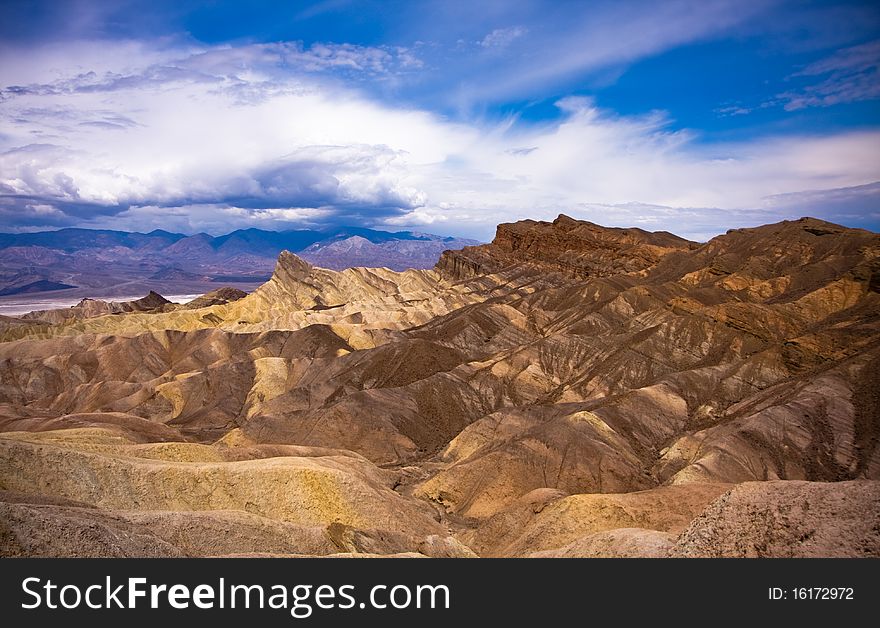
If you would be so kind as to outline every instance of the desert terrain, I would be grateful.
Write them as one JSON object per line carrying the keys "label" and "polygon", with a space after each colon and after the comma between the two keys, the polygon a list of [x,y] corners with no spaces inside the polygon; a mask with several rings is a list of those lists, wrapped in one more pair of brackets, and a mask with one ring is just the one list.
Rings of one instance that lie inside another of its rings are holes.
{"label": "desert terrain", "polygon": [[4,556],[75,556],[756,557],[880,556],[880,235],[809,218],[732,231],[701,244],[668,233],[604,227],[560,215],[555,221],[501,224],[492,243],[443,252],[433,269],[321,268],[286,250],[278,256],[270,279],[249,294],[230,287],[182,306],[153,293],[133,302],[84,301],[75,307],[0,318],[0,553]]}
{"label": "desert terrain", "polygon": [[305,229],[281,231],[269,231],[253,228],[241,229],[219,236],[202,233],[187,235],[157,229],[147,233],[73,228],[23,233],[0,233],[0,315],[15,315],[35,310],[67,308],[84,298],[117,301],[135,300],[151,291],[160,292],[170,300],[182,302],[225,286],[250,292],[270,278],[278,253],[289,250],[318,265],[335,269],[367,265],[385,266],[395,270],[432,267],[442,251],[479,243],[473,240],[409,232],[390,232],[354,227],[338,227],[322,231]]}

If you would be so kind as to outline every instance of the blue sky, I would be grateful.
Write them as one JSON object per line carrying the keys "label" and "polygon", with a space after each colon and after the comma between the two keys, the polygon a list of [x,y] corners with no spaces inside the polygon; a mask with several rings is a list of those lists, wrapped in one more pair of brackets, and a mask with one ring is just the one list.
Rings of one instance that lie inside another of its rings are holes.
{"label": "blue sky", "polygon": [[0,229],[17,231],[74,226],[147,230],[157,228],[218,233],[245,226],[277,229],[346,224],[491,238],[496,223],[523,218],[551,219],[560,212],[605,224],[668,230],[702,240],[727,229],[810,215],[853,226],[880,229],[880,11],[875,3],[754,1],[588,2],[395,2],[328,0],[317,2],[154,2],[2,2],[0,12]]}

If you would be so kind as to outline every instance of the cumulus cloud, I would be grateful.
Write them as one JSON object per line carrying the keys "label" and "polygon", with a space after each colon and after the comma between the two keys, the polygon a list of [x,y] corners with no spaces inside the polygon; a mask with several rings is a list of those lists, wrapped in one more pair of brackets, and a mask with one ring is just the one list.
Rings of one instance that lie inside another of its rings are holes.
{"label": "cumulus cloud", "polygon": [[[151,55],[159,61],[136,68],[92,70],[63,76],[50,81],[4,85],[0,91],[0,101],[23,96],[46,96],[70,94],[97,93],[201,83],[234,86],[242,84],[257,84],[279,79],[289,81],[294,75],[330,72],[347,76],[366,75],[373,79],[380,75],[390,74],[419,66],[420,62],[410,49],[402,47],[368,47],[351,44],[331,44],[317,43],[306,48],[298,41],[237,46],[222,46],[206,49],[184,50],[176,57],[169,54]],[[114,51],[124,54],[137,46],[113,43]]]}
{"label": "cumulus cloud", "polygon": [[[605,224],[639,224],[640,215],[623,210],[631,205],[665,207],[664,211],[647,213],[656,228],[671,230],[700,239],[733,226],[743,226],[811,214],[830,219],[840,218],[839,214],[823,209],[820,203],[799,206],[793,195],[787,204],[767,201],[781,194],[807,190],[831,190],[868,184],[880,180],[880,165],[874,157],[880,136],[877,131],[858,131],[821,136],[768,137],[747,142],[704,145],[690,132],[671,131],[662,113],[639,117],[620,117],[604,113],[585,99],[567,99],[559,104],[569,115],[560,125],[509,132],[473,146],[453,164],[430,165],[417,174],[417,180],[431,201],[417,212],[393,219],[400,226],[411,217],[427,225],[447,222],[457,224],[478,220],[491,224],[523,218],[551,218],[563,210],[576,215],[584,207],[603,207],[602,213],[581,215]],[[863,217],[880,208],[880,199],[870,196],[852,200],[851,209],[860,206]],[[534,148],[525,154],[515,149],[523,145]],[[492,229],[474,233],[487,238]]]}
{"label": "cumulus cloud", "polygon": [[318,228],[328,225],[327,218],[333,219],[334,209],[289,207],[279,208],[244,208],[222,204],[195,204],[179,207],[134,206],[114,216],[96,216],[88,225],[93,228],[119,229],[121,224],[128,230],[148,232],[158,227],[174,232],[187,233],[206,232],[215,235],[221,235],[233,230],[256,227],[271,230],[290,228]]}
{"label": "cumulus cloud", "polygon": [[[562,211],[609,224],[643,224],[699,238],[739,221],[752,224],[819,211],[819,197],[795,196],[809,189],[849,198],[847,212],[877,217],[878,195],[853,192],[880,180],[879,132],[862,130],[822,135],[771,137],[746,142],[705,144],[691,131],[674,131],[662,111],[640,116],[618,116],[597,107],[589,98],[560,99],[560,120],[530,126],[509,118],[498,123],[457,123],[430,112],[374,99],[351,81],[339,82],[337,71],[382,76],[396,73],[400,51],[276,44],[151,50],[125,42],[104,43],[103,55],[96,55],[94,42],[63,63],[56,56],[55,75],[44,69],[29,82],[19,80],[16,62],[0,70],[4,98],[0,104],[0,223],[7,228],[79,225],[223,231],[238,226],[282,227],[336,223],[433,228],[488,239],[496,223],[523,218],[551,218]],[[21,64],[29,64],[29,51],[20,53]],[[54,53],[37,50],[32,54],[48,58]],[[142,49],[140,64],[137,56],[119,57]]]}
{"label": "cumulus cloud", "polygon": [[[48,221],[44,206],[55,207],[54,219],[60,225],[82,217],[124,213],[137,206],[173,208],[194,205],[226,206],[250,209],[255,220],[294,218],[286,208],[322,209],[328,218],[374,221],[412,209],[424,202],[424,193],[401,182],[408,158],[439,158],[441,147],[457,134],[452,125],[435,124],[431,114],[387,109],[314,74],[330,69],[370,73],[387,72],[401,49],[390,52],[350,46],[279,44],[178,52],[176,61],[168,54],[158,65],[150,55],[145,66],[68,73],[48,82],[3,86],[0,113],[10,129],[0,140],[0,212],[5,223],[21,225],[29,220]],[[108,57],[130,48],[124,44],[105,44]],[[68,65],[79,70],[76,58]]]}

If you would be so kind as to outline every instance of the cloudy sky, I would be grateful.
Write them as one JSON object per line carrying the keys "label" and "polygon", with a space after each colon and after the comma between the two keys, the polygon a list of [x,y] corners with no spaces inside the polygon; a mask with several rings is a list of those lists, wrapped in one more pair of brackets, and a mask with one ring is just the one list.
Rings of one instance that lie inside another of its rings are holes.
{"label": "cloudy sky", "polygon": [[603,224],[668,230],[702,240],[727,229],[810,215],[852,226],[880,230],[880,10],[875,2],[788,2],[780,0],[684,0],[633,2],[327,0],[315,2],[66,1],[28,2],[0,2],[0,231],[25,231],[69,226],[220,233],[246,226],[277,229],[353,224],[491,239],[496,223],[523,218],[551,219],[561,212]]}

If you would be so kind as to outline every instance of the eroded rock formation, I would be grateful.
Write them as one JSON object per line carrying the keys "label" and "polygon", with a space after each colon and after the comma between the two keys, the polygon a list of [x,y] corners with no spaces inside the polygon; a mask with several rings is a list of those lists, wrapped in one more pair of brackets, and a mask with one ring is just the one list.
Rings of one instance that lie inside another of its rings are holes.
{"label": "eroded rock formation", "polygon": [[[418,554],[438,556],[878,555],[880,451],[880,235],[809,219],[733,231],[702,244],[637,229],[608,229],[562,216],[554,221],[500,225],[494,243],[444,253],[434,270],[322,269],[282,252],[271,280],[251,294],[212,294],[188,308],[162,306],[76,316],[49,313],[0,320],[0,488],[4,511],[0,549],[6,555],[244,555]],[[792,525],[767,534],[781,512]]]}

